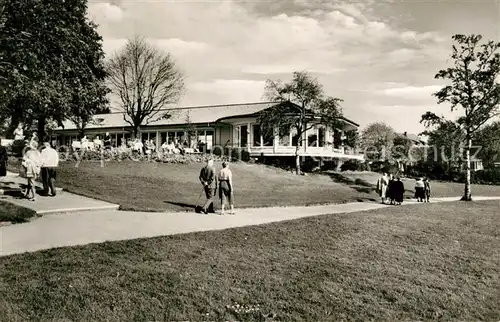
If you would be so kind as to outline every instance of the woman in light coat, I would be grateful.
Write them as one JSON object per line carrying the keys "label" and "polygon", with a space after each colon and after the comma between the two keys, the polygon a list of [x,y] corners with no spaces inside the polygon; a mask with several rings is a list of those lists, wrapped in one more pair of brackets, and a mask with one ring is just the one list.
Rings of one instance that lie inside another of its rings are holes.
{"label": "woman in light coat", "polygon": [[35,142],[31,142],[30,146],[23,157],[22,165],[24,166],[27,180],[27,188],[26,192],[24,196],[31,201],[36,201],[36,192],[35,179],[39,176],[41,169],[42,161],[41,154],[38,150],[38,144]]}

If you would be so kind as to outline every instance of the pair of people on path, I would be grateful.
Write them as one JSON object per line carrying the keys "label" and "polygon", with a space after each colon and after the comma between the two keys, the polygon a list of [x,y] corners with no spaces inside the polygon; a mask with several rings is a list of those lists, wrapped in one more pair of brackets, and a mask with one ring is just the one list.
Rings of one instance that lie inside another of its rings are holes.
{"label": "pair of people on path", "polygon": [[429,202],[430,199],[431,189],[429,180],[426,178],[420,178],[416,181],[415,186],[415,198],[416,198],[418,202]]}
{"label": "pair of people on path", "polygon": [[22,164],[25,170],[25,175],[27,179],[27,189],[24,196],[31,201],[35,201],[36,199],[35,183],[34,182],[38,176],[41,176],[43,187],[43,195],[49,195],[49,189],[50,191],[50,196],[56,196],[55,182],[56,176],[56,169],[58,166],[59,160],[59,156],[57,151],[51,147],[49,142],[44,142],[44,147],[42,151],[38,151],[38,145],[36,142],[32,142],[24,155]]}
{"label": "pair of people on path", "polygon": [[405,190],[403,182],[401,181],[399,177],[394,178],[392,174],[389,177],[387,173],[384,173],[382,177],[377,181],[377,191],[384,205],[388,199],[391,205],[398,204],[396,205],[401,205],[404,199],[404,194]]}
{"label": "pair of people on path", "polygon": [[233,190],[232,173],[228,166],[227,162],[222,162],[222,168],[216,177],[213,165],[213,160],[209,159],[205,167],[201,169],[199,179],[203,187],[206,197],[206,201],[201,210],[206,214],[213,208],[213,198],[217,191],[217,186],[219,189],[219,197],[221,201],[221,215],[225,215],[225,204],[228,203],[230,207],[230,214],[234,216]]}

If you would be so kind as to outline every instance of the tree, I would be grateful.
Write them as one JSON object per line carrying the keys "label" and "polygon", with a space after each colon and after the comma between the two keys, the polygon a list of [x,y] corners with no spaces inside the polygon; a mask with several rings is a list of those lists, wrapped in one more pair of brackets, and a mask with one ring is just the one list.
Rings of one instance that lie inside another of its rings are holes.
{"label": "tree", "polygon": [[361,138],[361,146],[364,152],[366,158],[371,161],[381,161],[390,158],[392,149],[394,145],[395,132],[392,127],[382,122],[376,122],[371,124],[370,124],[362,131]]}
{"label": "tree", "polygon": [[319,123],[335,128],[339,127],[341,123],[340,119],[342,115],[342,111],[340,107],[341,99],[332,97],[325,96],[323,88],[316,78],[304,71],[299,72],[294,72],[291,82],[287,83],[280,81],[267,80],[265,90],[264,96],[267,100],[278,103],[260,113],[258,120],[263,135],[274,138],[276,134],[281,138],[289,134],[290,130],[294,130],[299,139],[296,145],[295,153],[296,165],[296,173],[301,174],[300,146],[306,148],[307,142],[306,132]]}
{"label": "tree", "polygon": [[359,147],[360,141],[360,135],[358,130],[356,129],[348,131],[345,132],[345,142],[343,143],[349,147],[354,148],[354,149]]}
{"label": "tree", "polygon": [[391,157],[396,161],[398,165],[398,169],[405,171],[407,167],[408,163],[412,157],[411,153],[412,153],[413,142],[404,134],[395,134],[393,141],[393,147],[391,150]]}
{"label": "tree", "polygon": [[[47,1],[5,0],[0,31],[0,67],[0,81],[1,97],[4,102],[2,109],[12,117],[12,123],[17,123],[20,117],[24,123],[36,125],[38,136],[44,137],[47,125],[56,122],[60,125],[71,114],[70,105],[73,95],[79,97],[83,94],[78,91],[81,84],[95,86],[103,80],[106,75],[103,62],[102,39],[96,31],[96,26],[86,18],[87,1],[81,0],[66,1],[62,0]],[[98,95],[104,95],[102,90]]]}
{"label": "tree", "polygon": [[[483,125],[499,113],[500,95],[500,86],[498,79],[500,72],[500,42],[488,41],[480,46],[481,35],[453,35],[452,56],[453,66],[440,71],[435,75],[436,79],[448,80],[452,83],[433,94],[437,99],[439,104],[448,103],[452,111],[460,109],[464,114],[453,122],[465,135],[466,175],[464,194],[461,200],[468,201],[472,200],[471,185],[471,152],[473,139]],[[430,111],[422,116],[421,122],[425,123],[427,127],[436,126],[446,121],[444,117],[440,117]]]}
{"label": "tree", "polygon": [[189,111],[188,112],[185,120],[186,126],[185,128],[186,132],[187,140],[189,147],[192,147],[192,142],[196,135],[196,129],[194,125],[192,123]]}
{"label": "tree", "polygon": [[107,87],[103,86],[103,83],[90,83],[85,87],[81,87],[77,95],[76,90],[69,104],[70,108],[69,119],[76,125],[80,138],[83,138],[87,125],[93,122],[93,116],[96,114],[109,113],[110,111],[109,106],[107,106],[108,100],[106,96],[109,91]]}
{"label": "tree", "polygon": [[487,125],[480,130],[476,136],[475,144],[482,148],[481,149],[478,154],[482,161],[485,168],[493,168],[495,165],[495,163],[500,161],[498,158],[500,154],[500,122],[496,122]]}
{"label": "tree", "polygon": [[184,90],[184,83],[183,76],[170,54],[162,52],[138,36],[128,41],[125,47],[111,58],[108,65],[109,78],[112,90],[120,99],[124,110],[124,120],[133,127],[134,137],[139,133],[140,126],[171,116],[172,110],[168,111],[164,109],[166,105],[178,102]]}

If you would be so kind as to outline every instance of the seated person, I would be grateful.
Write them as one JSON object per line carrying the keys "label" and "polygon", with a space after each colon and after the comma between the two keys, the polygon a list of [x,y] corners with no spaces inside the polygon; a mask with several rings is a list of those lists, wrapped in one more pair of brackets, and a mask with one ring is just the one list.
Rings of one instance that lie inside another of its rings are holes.
{"label": "seated person", "polygon": [[150,140],[150,146],[151,152],[156,152],[156,146],[153,140]]}
{"label": "seated person", "polygon": [[168,143],[166,140],[161,146],[161,151],[165,153],[168,153]]}
{"label": "seated person", "polygon": [[133,146],[133,150],[139,152],[139,153],[143,153],[143,150],[144,146],[142,142],[138,139],[136,139]]}
{"label": "seated person", "polygon": [[180,152],[176,147],[173,141],[170,141],[167,148],[168,152],[168,153],[172,153],[177,154]]}
{"label": "seated person", "polygon": [[95,148],[99,150],[103,145],[102,139],[101,141],[99,137],[100,136],[96,136],[96,137],[93,141]]}

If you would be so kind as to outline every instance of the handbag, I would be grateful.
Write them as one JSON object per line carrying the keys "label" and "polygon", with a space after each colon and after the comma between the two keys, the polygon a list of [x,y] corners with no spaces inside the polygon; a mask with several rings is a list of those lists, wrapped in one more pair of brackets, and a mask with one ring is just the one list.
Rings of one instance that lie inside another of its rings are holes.
{"label": "handbag", "polygon": [[19,176],[23,178],[27,178],[26,173],[26,167],[23,165],[22,165],[19,170]]}

